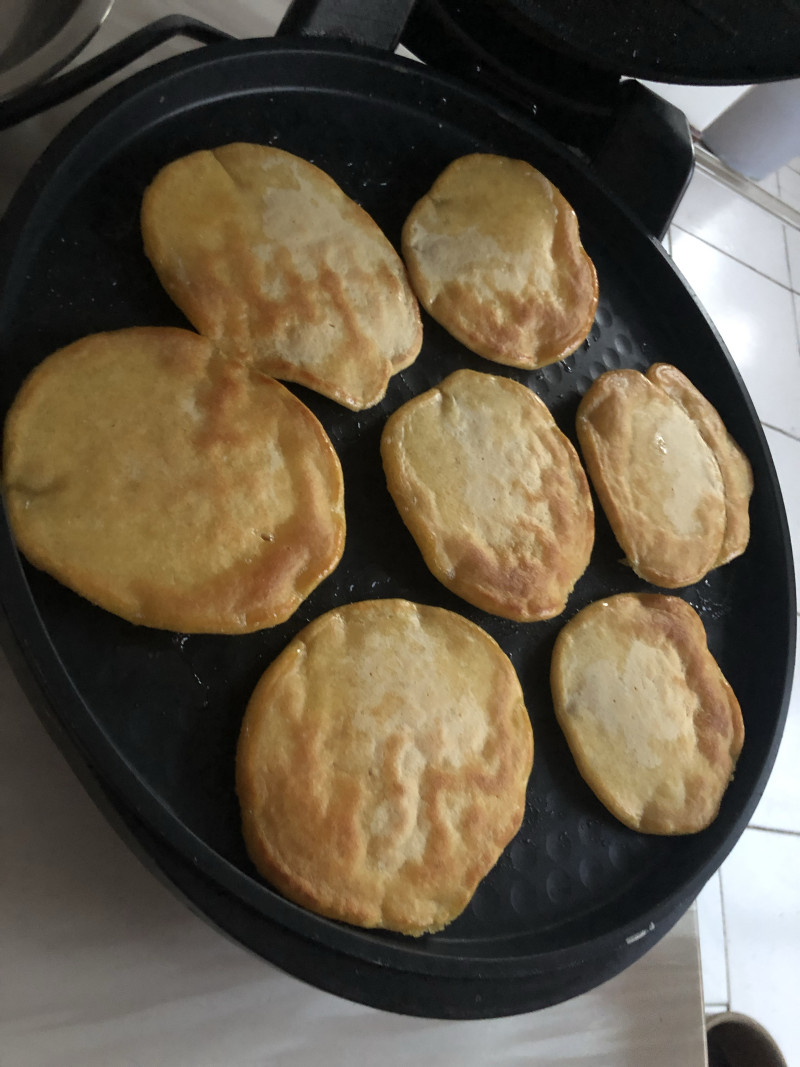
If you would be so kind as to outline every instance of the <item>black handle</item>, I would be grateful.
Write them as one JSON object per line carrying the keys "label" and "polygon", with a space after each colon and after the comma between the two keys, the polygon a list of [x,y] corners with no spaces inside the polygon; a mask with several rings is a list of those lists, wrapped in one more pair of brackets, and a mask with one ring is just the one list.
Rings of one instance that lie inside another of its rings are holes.
{"label": "black handle", "polygon": [[169,39],[181,36],[206,44],[231,39],[231,35],[195,19],[179,15],[171,15],[155,21],[128,36],[99,55],[68,72],[31,88],[17,96],[0,103],[0,130],[8,128],[66,101],[111,76]]}
{"label": "black handle", "polygon": [[396,48],[415,0],[333,0],[294,0],[278,27],[277,35],[295,35],[339,38],[360,45],[392,52]]}
{"label": "black handle", "polygon": [[612,190],[634,211],[649,233],[662,240],[691,179],[694,168],[694,150],[689,123],[682,111],[634,79],[620,84],[619,103],[613,123],[591,161],[595,170]]}

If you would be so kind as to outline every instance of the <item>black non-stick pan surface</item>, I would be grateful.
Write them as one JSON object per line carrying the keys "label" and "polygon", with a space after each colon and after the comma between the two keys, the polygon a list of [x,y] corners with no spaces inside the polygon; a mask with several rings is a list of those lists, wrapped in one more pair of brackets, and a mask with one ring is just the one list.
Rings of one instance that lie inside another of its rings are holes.
{"label": "black non-stick pan surface", "polygon": [[[348,539],[343,562],[285,625],[240,637],[190,635],[137,628],[95,607],[20,559],[4,524],[0,552],[8,642],[38,709],[87,786],[148,859],[209,919],[255,951],[321,988],[389,1010],[442,1017],[488,1017],[534,1010],[588,990],[636,960],[679,918],[740,836],[767,781],[785,718],[794,645],[794,586],[786,521],[771,461],[754,409],[720,340],[664,253],[574,159],[519,115],[412,62],[344,45],[284,39],[216,45],[161,64],[117,87],[75,120],[38,163],[7,214],[0,237],[0,399],[6,409],[25,374],[47,354],[87,333],[142,324],[186,325],[144,258],[137,222],[142,192],[161,166],[184,153],[240,139],[276,145],[317,163],[370,212],[395,244],[410,207],[447,163],[466,152],[489,151],[526,159],[550,176],[574,205],[599,276],[600,304],[590,338],[566,361],[533,373],[515,372],[473,356],[426,316],[423,350],[416,363],[394,379],[382,404],[358,414],[293,386],[323,422],[340,455],[345,475]],[[747,732],[743,755],[716,822],[702,834],[672,839],[638,835],[615,822],[581,781],[554,719],[547,677],[553,640],[566,619],[599,596],[649,588],[626,567],[599,508],[593,558],[560,619],[520,625],[482,613],[449,593],[429,575],[386,490],[377,445],[387,414],[461,366],[516,377],[540,395],[570,437],[578,400],[599,373],[616,366],[643,368],[657,360],[673,362],[712,400],[753,463],[752,540],[746,555],[681,593],[702,614],[712,650],[741,700]],[[234,750],[245,703],[262,670],[307,622],[338,603],[398,596],[459,611],[485,628],[507,650],[521,678],[535,733],[535,760],[523,826],[462,917],[438,935],[415,939],[329,922],[287,902],[256,875],[242,844],[234,785]]]}

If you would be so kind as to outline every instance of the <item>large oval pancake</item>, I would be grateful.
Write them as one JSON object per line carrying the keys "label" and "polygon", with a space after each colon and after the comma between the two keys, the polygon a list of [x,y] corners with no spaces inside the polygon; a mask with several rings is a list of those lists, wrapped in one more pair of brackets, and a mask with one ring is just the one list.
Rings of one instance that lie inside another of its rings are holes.
{"label": "large oval pancake", "polygon": [[269,666],[256,686],[246,710],[237,751],[237,785],[246,847],[259,872],[293,901],[326,916],[366,927],[378,926],[413,935],[437,930],[460,914],[521,824],[533,755],[533,735],[518,677],[508,657],[485,631],[453,612],[400,599],[355,602],[327,613],[308,625]]}
{"label": "large oval pancake", "polygon": [[410,364],[420,352],[422,332],[419,310],[401,259],[375,222],[321,169],[285,151],[261,145],[236,143],[184,156],[162,169],[145,192],[140,216],[145,250],[167,292],[199,332],[226,346],[235,357],[249,360],[269,375],[302,384],[358,411],[381,401],[391,376]]}
{"label": "large oval pancake", "polygon": [[588,565],[594,541],[594,514],[588,482],[575,449],[558,428],[547,406],[527,387],[510,379],[463,369],[450,375],[438,386],[410,400],[391,415],[382,433],[381,450],[388,488],[432,573],[449,589],[483,610],[511,619],[529,622],[553,617],[562,611],[575,584]]}
{"label": "large oval pancake", "polygon": [[557,188],[528,162],[489,154],[471,154],[451,163],[412,209],[402,231],[402,249],[414,290],[429,314],[472,351],[497,363],[533,369],[567,357],[584,341],[592,325],[598,301],[598,285],[595,267],[581,244],[576,213]]}
{"label": "large oval pancake", "polygon": [[220,359],[209,341],[187,331],[153,327],[91,335],[49,356],[28,376],[9,412],[5,426],[3,484],[12,530],[25,557],[88,599],[134,623],[186,632],[244,633],[283,622],[340,560],[344,543],[343,481],[339,460],[321,425],[307,407],[278,382]]}

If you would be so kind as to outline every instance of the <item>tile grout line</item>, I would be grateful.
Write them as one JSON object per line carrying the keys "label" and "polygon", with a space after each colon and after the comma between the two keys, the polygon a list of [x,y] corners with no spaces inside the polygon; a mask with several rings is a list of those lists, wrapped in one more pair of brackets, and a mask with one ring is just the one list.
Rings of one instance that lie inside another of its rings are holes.
{"label": "tile grout line", "polygon": [[726,256],[735,262],[749,269],[761,277],[772,282],[795,297],[800,297],[800,292],[767,274],[755,267],[751,264],[735,256],[713,244],[705,238],[701,237],[682,226],[676,223],[672,223],[673,228],[703,243],[708,247],[713,249],[721,254]]}
{"label": "tile grout line", "polygon": [[799,436],[779,427],[767,422],[760,420],[762,426],[780,434],[792,440],[800,442],[800,436]]}
{"label": "tile grout line", "polygon": [[[782,234],[785,258],[787,269],[787,275],[789,279],[789,287],[792,292],[796,292],[794,285],[795,280],[793,276],[791,259],[789,247],[789,241],[787,227],[784,223],[782,226]],[[797,284],[800,285],[800,280]]]}
{"label": "tile grout line", "polygon": [[[732,169],[703,145],[698,139],[700,135],[695,130],[693,134],[695,162],[696,167],[723,185],[747,199],[786,224],[800,229],[800,211],[769,192],[761,186]],[[778,188],[780,194],[780,180],[776,173]]]}
{"label": "tile grout line", "polygon": [[800,837],[800,831],[796,830],[790,830],[774,827],[764,826],[750,823],[752,824],[748,824],[747,829],[751,829],[763,833],[775,833],[783,836],[796,837]]}
{"label": "tile grout line", "polygon": [[732,1011],[732,1005],[731,986],[730,975],[731,971],[729,958],[728,943],[728,935],[725,908],[725,899],[723,882],[722,869],[720,868],[718,876],[723,939],[723,953],[725,969],[725,978],[727,1002],[727,1010]]}

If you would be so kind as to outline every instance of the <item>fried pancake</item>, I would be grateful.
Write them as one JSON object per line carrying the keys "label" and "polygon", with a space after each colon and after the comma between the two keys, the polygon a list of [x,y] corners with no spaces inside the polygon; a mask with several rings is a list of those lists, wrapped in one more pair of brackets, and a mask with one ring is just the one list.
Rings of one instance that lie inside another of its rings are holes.
{"label": "fried pancake", "polygon": [[752,468],[746,456],[728,432],[718,412],[682,372],[672,365],[660,363],[651,365],[646,374],[647,378],[662,389],[683,408],[695,424],[703,439],[713,452],[722,476],[725,494],[726,520],[724,536],[716,566],[721,566],[742,554],[748,545],[750,536],[749,503],[753,488]]}
{"label": "fried pancake", "polygon": [[679,403],[637,370],[624,369],[606,372],[595,381],[580,402],[577,415],[577,433],[586,468],[613,531],[634,573],[660,587],[677,588],[695,583],[718,564],[726,526],[726,488],[715,455],[704,440],[696,424]]}
{"label": "fried pancake", "polygon": [[373,220],[322,170],[292,154],[266,146],[236,143],[182,157],[162,169],[145,192],[140,216],[145,250],[166,291],[199,332],[224,346],[232,357],[249,361],[269,375],[302,384],[352,409],[368,408],[383,399],[390,377],[413,362],[421,347],[422,329],[417,302],[410,288],[402,260]]}
{"label": "fried pancake", "polygon": [[568,357],[584,340],[593,324],[598,298],[596,268],[581,245],[577,219],[572,207],[548,179],[526,162],[488,154],[474,154],[457,159],[446,168],[412,210],[402,231],[402,249],[414,291],[429,314],[472,351],[494,362],[531,369]]}
{"label": "fried pancake", "polygon": [[236,777],[246,847],[258,871],[289,899],[322,915],[364,927],[381,927],[415,936],[441,929],[465,909],[477,887],[521,825],[533,755],[533,736],[519,681],[507,656],[481,628],[448,610],[392,599],[352,603],[312,621],[282,652],[261,677],[246,709],[237,750]]}
{"label": "fried pancake", "polygon": [[187,331],[169,328],[138,328],[89,336],[49,356],[26,378],[4,425],[3,485],[10,521],[18,545],[29,561],[94,603],[134,623],[186,632],[242,633],[281,623],[337,564],[343,551],[345,529],[342,471],[336,454],[320,423],[303,404],[277,381],[220,360],[209,341]]}
{"label": "fried pancake", "polygon": [[739,703],[708,648],[703,623],[693,608],[680,598],[661,594],[621,594],[589,605],[566,624],[557,637],[552,658],[551,681],[556,714],[583,779],[612,814],[631,829],[653,834],[686,834],[701,831],[715,819],[743,745],[744,729]]}
{"label": "fried pancake", "polygon": [[483,610],[518,621],[545,619],[561,613],[576,582],[589,563],[594,537],[594,514],[588,483],[575,449],[558,428],[546,405],[528,388],[508,378],[462,370],[452,374],[436,387],[406,403],[389,417],[382,435],[381,450],[388,488],[429,569],[448,589]]}

